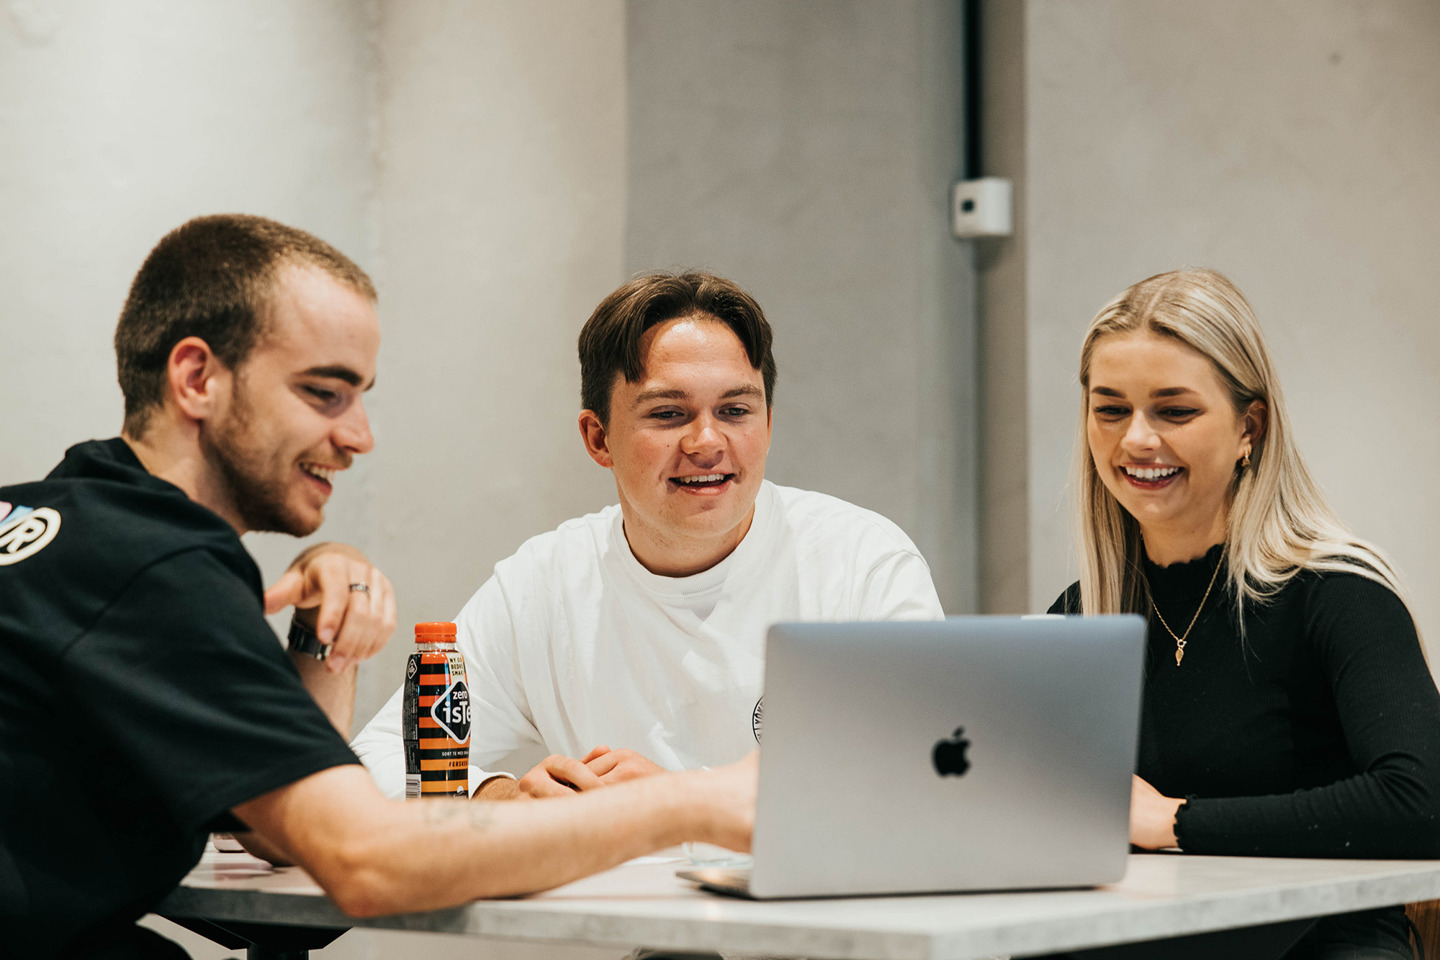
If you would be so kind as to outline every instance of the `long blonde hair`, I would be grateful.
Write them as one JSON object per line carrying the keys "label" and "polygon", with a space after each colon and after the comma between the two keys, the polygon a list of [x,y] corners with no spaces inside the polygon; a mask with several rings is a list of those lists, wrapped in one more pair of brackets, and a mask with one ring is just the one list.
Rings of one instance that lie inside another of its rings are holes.
{"label": "long blonde hair", "polygon": [[1249,466],[1237,466],[1230,490],[1226,538],[1227,578],[1236,607],[1236,621],[1243,635],[1245,602],[1265,602],[1301,569],[1355,573],[1383,584],[1405,601],[1407,596],[1397,571],[1378,548],[1353,536],[1325,500],[1294,443],[1283,397],[1254,311],[1239,290],[1221,273],[1204,268],[1159,273],[1128,288],[1098,311],[1086,334],[1080,357],[1081,402],[1075,468],[1076,517],[1081,551],[1081,604],[1083,613],[1148,612],[1148,595],[1141,564],[1143,546],[1139,526],[1100,480],[1087,440],[1091,362],[1097,343],[1106,336],[1143,331],[1177,340],[1211,359],[1239,415],[1259,399],[1268,409],[1268,425],[1253,446]]}

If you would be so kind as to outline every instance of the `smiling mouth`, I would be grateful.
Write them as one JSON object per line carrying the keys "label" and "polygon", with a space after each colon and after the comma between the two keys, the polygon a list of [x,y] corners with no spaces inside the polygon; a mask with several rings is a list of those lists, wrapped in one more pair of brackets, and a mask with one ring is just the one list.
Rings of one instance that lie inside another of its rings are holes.
{"label": "smiling mouth", "polygon": [[1165,465],[1150,467],[1127,466],[1121,466],[1121,471],[1131,484],[1144,489],[1158,489],[1166,486],[1178,477],[1183,472],[1184,468]]}
{"label": "smiling mouth", "polygon": [[301,471],[322,484],[328,490],[333,487],[333,476],[341,468],[324,466],[311,463],[300,463]]}
{"label": "smiling mouth", "polygon": [[703,489],[719,487],[734,479],[735,473],[711,473],[700,475],[670,478],[669,482],[678,487],[688,489]]}

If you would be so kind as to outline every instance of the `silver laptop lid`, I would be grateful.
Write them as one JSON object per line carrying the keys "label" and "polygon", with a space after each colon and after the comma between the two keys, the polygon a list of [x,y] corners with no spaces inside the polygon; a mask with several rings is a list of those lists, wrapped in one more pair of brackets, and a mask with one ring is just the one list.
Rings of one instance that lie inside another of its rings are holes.
{"label": "silver laptop lid", "polygon": [[776,624],[768,636],[759,793],[750,894],[761,898],[1094,885],[1122,877],[1128,850],[1128,810],[1138,731],[1145,621],[1134,615],[1080,618],[969,617],[927,622]]}

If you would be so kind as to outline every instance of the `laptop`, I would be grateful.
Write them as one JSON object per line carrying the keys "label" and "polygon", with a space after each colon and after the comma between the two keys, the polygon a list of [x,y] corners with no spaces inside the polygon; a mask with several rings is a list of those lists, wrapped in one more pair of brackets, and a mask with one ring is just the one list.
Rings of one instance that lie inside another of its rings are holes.
{"label": "laptop", "polygon": [[929,622],[787,623],[773,625],[768,634],[757,811],[749,870],[706,868],[678,871],[678,875],[712,890],[760,899],[1093,886],[1121,879],[1127,866],[1131,774],[1135,770],[1146,624],[1138,615],[1087,617],[961,617]]}

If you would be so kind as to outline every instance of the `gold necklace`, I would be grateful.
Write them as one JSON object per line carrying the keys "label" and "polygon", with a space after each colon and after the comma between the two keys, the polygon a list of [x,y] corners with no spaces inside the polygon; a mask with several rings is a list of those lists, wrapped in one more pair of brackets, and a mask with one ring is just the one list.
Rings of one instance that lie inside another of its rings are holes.
{"label": "gold necklace", "polygon": [[1210,582],[1199,606],[1189,625],[1183,634],[1177,636],[1173,630],[1164,619],[1154,601],[1152,593],[1150,599],[1152,609],[1166,630],[1176,642],[1175,660],[1177,667],[1181,664],[1188,636],[1198,620],[1218,576],[1219,570],[1224,558],[1223,548]]}

